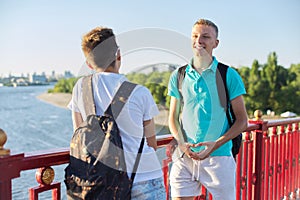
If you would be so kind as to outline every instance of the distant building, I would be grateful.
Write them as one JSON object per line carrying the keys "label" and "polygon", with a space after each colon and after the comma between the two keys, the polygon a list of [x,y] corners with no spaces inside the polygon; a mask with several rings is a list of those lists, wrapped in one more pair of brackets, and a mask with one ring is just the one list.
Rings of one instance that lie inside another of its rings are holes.
{"label": "distant building", "polygon": [[69,71],[65,71],[64,74],[64,78],[71,78],[75,76]]}
{"label": "distant building", "polygon": [[47,79],[45,74],[39,75],[38,76],[35,72],[33,75],[32,73],[29,77],[29,82],[35,84],[43,84],[47,82]]}

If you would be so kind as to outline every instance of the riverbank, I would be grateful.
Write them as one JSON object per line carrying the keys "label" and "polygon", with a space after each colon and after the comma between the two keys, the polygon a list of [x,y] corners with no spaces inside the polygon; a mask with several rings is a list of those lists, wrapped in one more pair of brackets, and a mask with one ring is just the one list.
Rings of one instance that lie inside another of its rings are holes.
{"label": "riverbank", "polygon": [[66,109],[67,109],[67,106],[70,101],[72,97],[72,95],[68,93],[43,93],[37,96],[37,98],[40,99],[40,100],[53,105],[56,106]]}
{"label": "riverbank", "polygon": [[[70,101],[72,97],[72,95],[68,93],[43,93],[39,95],[38,94],[37,98],[45,102],[61,108],[68,109],[67,106]],[[156,124],[162,125],[164,126],[168,126],[168,111],[164,109],[160,108],[160,114],[155,117],[154,119]]]}

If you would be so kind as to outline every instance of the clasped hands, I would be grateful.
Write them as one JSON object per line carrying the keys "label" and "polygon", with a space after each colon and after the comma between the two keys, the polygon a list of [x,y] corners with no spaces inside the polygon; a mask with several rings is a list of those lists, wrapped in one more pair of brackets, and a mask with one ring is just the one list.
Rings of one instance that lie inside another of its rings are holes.
{"label": "clasped hands", "polygon": [[[201,160],[205,159],[215,150],[216,142],[214,141],[211,141],[207,142],[201,142],[196,144],[186,143],[180,144],[179,147],[183,153],[184,152],[189,158],[191,158],[195,160]],[[198,147],[200,146],[204,146],[205,148],[205,149],[199,152],[195,152],[191,151],[191,147]]]}

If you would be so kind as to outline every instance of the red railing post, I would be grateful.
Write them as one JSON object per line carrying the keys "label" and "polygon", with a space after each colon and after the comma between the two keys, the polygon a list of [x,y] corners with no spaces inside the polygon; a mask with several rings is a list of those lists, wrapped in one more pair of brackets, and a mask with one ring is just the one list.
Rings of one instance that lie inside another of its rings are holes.
{"label": "red railing post", "polygon": [[253,135],[254,149],[254,179],[256,180],[253,180],[254,185],[253,192],[253,198],[258,200],[259,199],[263,199],[263,170],[262,172],[263,166],[262,167],[263,160],[262,162],[263,157],[262,153],[264,152],[264,147],[263,132],[268,130],[267,129],[267,121],[257,120],[249,120],[250,125],[251,124],[255,124],[260,126],[259,129],[255,130]]}
{"label": "red railing post", "polygon": [[38,194],[49,190],[52,190],[52,200],[60,200],[61,198],[61,190],[60,192],[61,183],[59,182],[55,183],[51,183],[50,185],[42,185],[32,188],[29,189],[29,200],[38,200]]}
{"label": "red railing post", "polygon": [[51,167],[42,167],[36,170],[36,179],[39,184],[39,186],[35,187],[29,189],[29,200],[38,200],[38,194],[49,190],[52,190],[52,200],[60,200],[61,192],[61,184],[60,182],[54,183],[51,182],[54,180],[55,174],[54,169]]}
{"label": "red railing post", "polygon": [[[279,199],[281,195],[281,186],[282,172],[281,155],[282,147],[281,149],[282,143],[282,136],[278,130],[276,131],[278,131],[277,136],[278,134],[277,141],[277,145],[276,143],[277,148],[276,155],[276,178],[277,182],[276,183],[277,190],[276,195],[276,199]],[[276,128],[279,129],[279,127]]]}
{"label": "red railing post", "polygon": [[164,182],[165,187],[166,191],[166,199],[170,199],[169,182],[169,165],[172,160],[169,158],[165,158],[167,159],[162,160],[162,165],[163,165],[162,167]]}
{"label": "red railing post", "polygon": [[240,200],[241,194],[241,158],[242,160],[241,156],[242,152],[241,154],[244,145],[244,141],[241,146],[240,152],[241,153],[237,154],[236,159],[237,168],[236,169],[236,199],[239,200]]}
{"label": "red railing post", "polygon": [[269,175],[270,157],[270,139],[268,135],[268,130],[264,131],[263,132],[263,136],[264,146],[263,151],[264,149],[262,156],[263,156],[262,161],[262,175],[263,175],[262,179],[263,183],[262,182],[263,189],[262,187],[264,200],[268,200],[269,198]]}
{"label": "red railing post", "polygon": [[248,156],[247,158],[248,153],[249,141],[249,136],[248,138],[246,133],[246,136],[242,151],[242,159],[241,174],[241,180],[240,178],[241,184],[241,194],[242,194],[241,198],[242,200],[246,200],[247,198],[247,174]]}
{"label": "red railing post", "polygon": [[279,161],[281,169],[280,171],[279,178],[279,198],[282,198],[284,196],[285,190],[284,179],[285,181],[285,145],[286,147],[285,143],[286,139],[285,134],[285,129],[284,125],[281,125],[280,128],[280,135],[279,139],[280,139],[279,143],[280,147],[279,156]]}
{"label": "red railing post", "polygon": [[287,160],[286,167],[287,168],[286,175],[286,182],[285,180],[287,191],[286,195],[291,196],[293,196],[294,195],[292,187],[292,183],[294,178],[292,175],[293,165],[292,161],[293,157],[293,152],[294,146],[292,144],[292,133],[293,129],[292,128],[293,124],[288,124],[287,143],[287,149],[286,153],[288,161]]}
{"label": "red railing post", "polygon": [[7,181],[3,180],[5,181],[0,181],[0,199],[4,199],[11,200],[12,198],[12,187],[11,180],[5,180]]}
{"label": "red railing post", "polygon": [[15,154],[17,155],[0,156],[0,199],[7,200],[11,200],[12,198],[12,179],[19,177],[20,177],[21,166],[21,162],[24,158],[24,154]]}
{"label": "red railing post", "polygon": [[247,199],[252,199],[253,188],[254,184],[253,179],[252,180],[254,170],[253,161],[253,151],[254,153],[253,147],[253,143],[252,134],[250,132],[246,132],[248,135],[249,133],[248,148],[248,153],[249,155],[247,156],[248,170],[247,174],[248,180],[247,182],[248,186],[248,192]]}
{"label": "red railing post", "polygon": [[294,134],[295,142],[294,140],[295,150],[295,181],[295,185],[293,189],[293,191],[294,189],[297,196],[298,194],[300,198],[300,195],[300,162],[300,135],[299,124],[298,121],[295,125],[294,130]]}
{"label": "red railing post", "polygon": [[270,189],[270,193],[269,197],[271,200],[273,199],[277,199],[276,192],[277,190],[278,192],[277,185],[276,172],[277,158],[276,160],[277,154],[277,134],[277,130],[276,132],[277,127],[273,127],[271,132],[270,141],[270,158],[269,173],[269,177],[270,183],[269,181]]}
{"label": "red railing post", "polygon": [[166,191],[166,200],[171,199],[170,195],[169,174],[170,168],[170,164],[172,161],[172,155],[176,147],[175,142],[175,140],[171,140],[166,146],[166,159],[163,159],[162,162],[162,167],[164,182],[165,187]]}
{"label": "red railing post", "polygon": [[[291,176],[291,180],[292,178],[291,185],[291,191],[293,192],[292,197],[295,198],[296,198],[296,185],[297,175],[296,171],[297,167],[296,161],[297,153],[296,155],[297,147],[297,142],[300,142],[298,141],[297,140],[297,134],[295,130],[293,130],[292,131],[291,146],[293,146],[292,153],[292,158],[291,169],[292,167]],[[292,128],[293,129],[293,125]]]}

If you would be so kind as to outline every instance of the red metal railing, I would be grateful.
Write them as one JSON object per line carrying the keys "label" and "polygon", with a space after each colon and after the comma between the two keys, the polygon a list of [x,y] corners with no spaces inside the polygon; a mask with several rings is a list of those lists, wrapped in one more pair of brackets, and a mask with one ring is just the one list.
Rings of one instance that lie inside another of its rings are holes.
{"label": "red metal railing", "polygon": [[[237,190],[236,195],[236,199],[249,200],[274,200],[288,198],[294,199],[299,198],[300,184],[300,132],[299,128],[300,118],[291,118],[271,121],[253,120],[249,120],[249,125],[244,134],[244,139],[236,161],[237,165],[236,182]],[[62,149],[58,149],[24,154],[4,155],[0,156],[0,199],[8,200],[12,198],[12,179],[19,177],[21,171],[69,163],[69,152],[67,147]],[[158,147],[166,147],[167,158],[162,161],[163,165],[164,179],[167,191],[167,199],[169,199],[169,189],[168,176],[171,160],[168,145],[173,138],[171,135],[158,136]],[[32,189],[38,191],[36,192],[30,190],[30,199],[37,199],[37,192],[46,190],[56,188],[58,183],[53,183],[49,185],[41,185]],[[202,194],[194,199],[212,199],[212,197],[205,188],[201,188]],[[53,199],[59,199],[60,195],[60,190],[54,192]],[[3,145],[0,135],[0,152],[4,151]]]}

